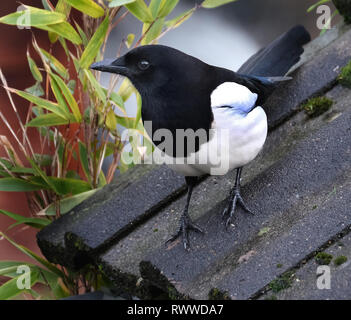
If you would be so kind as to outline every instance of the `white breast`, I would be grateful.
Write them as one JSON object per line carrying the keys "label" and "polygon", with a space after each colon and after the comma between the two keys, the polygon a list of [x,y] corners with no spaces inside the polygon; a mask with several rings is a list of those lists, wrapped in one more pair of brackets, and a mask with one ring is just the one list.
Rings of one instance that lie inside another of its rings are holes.
{"label": "white breast", "polygon": [[251,92],[247,87],[231,82],[227,82],[222,84],[214,90],[211,96],[211,104],[214,118],[211,131],[211,139],[206,143],[202,144],[198,152],[185,159],[177,159],[179,163],[175,163],[176,159],[166,156],[165,159],[168,165],[174,170],[186,176],[199,176],[205,174],[218,175],[222,175],[233,169],[246,165],[255,158],[262,148],[266,139],[268,126],[266,114],[261,107],[256,107],[252,109],[257,100],[257,94]]}

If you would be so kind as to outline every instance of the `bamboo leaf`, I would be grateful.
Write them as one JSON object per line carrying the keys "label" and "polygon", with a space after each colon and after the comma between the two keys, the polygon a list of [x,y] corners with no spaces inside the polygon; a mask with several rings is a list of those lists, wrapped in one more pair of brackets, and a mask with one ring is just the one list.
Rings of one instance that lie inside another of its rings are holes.
{"label": "bamboo leaf", "polygon": [[[0,287],[0,300],[8,300],[15,297],[21,293],[27,291],[24,289],[19,289],[17,283],[17,282],[19,278],[24,276],[24,274],[19,275],[19,276],[8,281],[1,286]],[[37,282],[39,275],[38,271],[36,270],[31,270],[30,273],[30,285],[32,286]]]}
{"label": "bamboo leaf", "polygon": [[105,13],[104,9],[98,5],[98,4],[91,0],[64,0],[70,5],[83,13],[88,15],[94,18],[98,18],[103,16]]}
{"label": "bamboo leaf", "polygon": [[133,43],[135,38],[135,34],[131,33],[129,34],[128,35],[126,41],[125,39],[125,43],[128,49],[129,48],[130,48]]}
{"label": "bamboo leaf", "polygon": [[214,8],[233,2],[237,0],[206,0],[202,2],[201,6],[205,8]]}
{"label": "bamboo leaf", "polygon": [[9,88],[7,88],[9,91],[14,93],[31,102],[40,107],[52,112],[58,116],[68,121],[69,117],[69,116],[59,105],[48,100],[43,99],[30,94],[26,92],[15,89]]}
{"label": "bamboo leaf", "polygon": [[70,110],[69,109],[66,101],[55,78],[56,77],[51,77],[50,80],[50,84],[52,91],[53,92],[57,102],[61,109],[65,111],[63,112],[68,115],[70,114]]}
{"label": "bamboo leaf", "polygon": [[142,41],[142,45],[148,44],[150,43],[160,35],[162,31],[164,23],[164,19],[157,19],[153,24],[149,30],[150,24],[146,23],[144,25],[143,29],[143,33],[147,31],[148,29],[148,31]]}
{"label": "bamboo leaf", "polygon": [[105,104],[106,104],[106,95],[103,89],[90,70],[86,69],[84,69],[84,72],[94,90],[92,91],[95,92],[101,101]]}
{"label": "bamboo leaf", "polygon": [[81,121],[82,117],[78,104],[67,86],[62,79],[58,76],[50,72],[50,76],[55,79],[56,82],[60,88],[62,93],[64,96],[75,118],[78,123]]}
{"label": "bamboo leaf", "polygon": [[65,15],[58,12],[54,12],[33,7],[25,5],[22,6],[26,9],[25,10],[16,12],[0,18],[0,23],[18,26],[27,27],[42,27],[47,25],[60,23],[65,21]]}
{"label": "bamboo leaf", "polygon": [[84,172],[90,184],[91,184],[91,180],[89,172],[90,172],[89,168],[87,152],[86,147],[80,140],[79,142],[79,152],[80,162],[82,166]]}
{"label": "bamboo leaf", "polygon": [[162,18],[168,16],[173,10],[177,5],[179,2],[179,0],[162,0],[161,7],[161,8],[159,12],[158,17]]}
{"label": "bamboo leaf", "polygon": [[45,26],[41,26],[37,28],[39,28],[47,31],[56,33],[60,36],[68,40],[77,45],[79,45],[83,42],[79,35],[75,30],[68,22],[65,21],[60,23],[52,24]]}
{"label": "bamboo leaf", "polygon": [[136,128],[138,124],[141,119],[142,100],[141,95],[137,92],[136,91],[137,103],[137,112],[135,120],[133,127],[134,128]]}
{"label": "bamboo leaf", "polygon": [[62,78],[67,79],[69,78],[69,74],[67,69],[66,68],[59,60],[49,53],[43,49],[38,47],[36,48],[38,52],[38,53],[42,55],[46,62],[50,64],[51,68],[61,76]]}
{"label": "bamboo leaf", "polygon": [[50,220],[46,219],[38,218],[30,218],[4,210],[0,210],[0,213],[12,219],[21,224],[25,224],[36,228],[41,229],[49,224],[50,224]]}
{"label": "bamboo leaf", "polygon": [[77,29],[82,40],[82,42],[85,48],[87,46],[89,41],[88,40],[86,35],[82,29],[79,25],[79,24],[75,22],[75,25]]}
{"label": "bamboo leaf", "polygon": [[64,275],[61,270],[60,270],[56,267],[27,248],[22,245],[18,244],[15,242],[2,232],[0,232],[0,236],[4,237],[7,241],[8,241],[19,250],[39,263],[55,274],[60,277],[63,277]]}
{"label": "bamboo leaf", "polygon": [[[137,18],[143,22],[145,23],[151,22],[153,21],[153,17],[150,10],[147,6],[143,0],[137,0],[133,2],[125,5],[125,6],[128,10],[130,12]],[[169,0],[171,1],[173,0]]]}
{"label": "bamboo leaf", "polygon": [[[128,78],[125,78],[122,83],[118,91],[118,95],[122,98],[123,101],[127,101],[131,95],[134,91],[135,89],[134,87]],[[111,94],[111,100],[113,96]]]}
{"label": "bamboo leaf", "polygon": [[107,128],[111,131],[115,131],[117,127],[117,123],[114,111],[112,109],[107,113],[106,118],[106,124]]}
{"label": "bamboo leaf", "polygon": [[49,114],[40,115],[31,120],[30,122],[26,124],[26,126],[31,127],[45,127],[56,126],[65,125],[76,122],[75,119],[66,119],[58,115],[53,113],[49,113]]}
{"label": "bamboo leaf", "polygon": [[25,89],[25,93],[26,92],[34,96],[38,97],[42,97],[45,93],[40,83],[41,82],[37,82],[36,84],[30,87]]}
{"label": "bamboo leaf", "polygon": [[[93,195],[98,189],[94,189],[63,199],[59,201],[60,214],[65,214],[72,210],[75,207]],[[56,215],[56,208],[54,204],[52,204],[47,208],[44,210],[45,214],[49,216],[53,216]]]}
{"label": "bamboo leaf", "polygon": [[61,195],[73,194],[74,195],[82,193],[91,190],[91,186],[86,182],[82,180],[78,180],[74,179],[64,178],[48,177],[49,181],[53,184],[57,193]]}
{"label": "bamboo leaf", "polygon": [[321,0],[319,1],[313,5],[308,8],[307,11],[308,12],[310,12],[319,6],[330,1],[331,0]]}
{"label": "bamboo leaf", "polygon": [[173,19],[169,20],[165,22],[166,26],[170,28],[175,28],[179,27],[182,23],[189,19],[195,11],[196,9],[197,8],[193,8],[185,12]]}
{"label": "bamboo leaf", "polygon": [[43,78],[35,62],[30,56],[29,51],[27,51],[27,57],[30,69],[31,72],[33,76],[37,82],[42,82],[43,80]]}
{"label": "bamboo leaf", "polygon": [[162,0],[151,0],[149,7],[152,14],[153,18],[157,18],[158,16],[159,11],[161,7]]}
{"label": "bamboo leaf", "polygon": [[137,0],[112,0],[109,5],[110,9],[111,8],[124,5],[132,3],[136,1]]}
{"label": "bamboo leaf", "polygon": [[13,192],[24,192],[37,191],[43,189],[43,187],[42,186],[24,179],[14,178],[0,178],[0,191]]}
{"label": "bamboo leaf", "polygon": [[80,60],[80,65],[82,69],[88,69],[89,67],[94,61],[99,52],[100,48],[104,41],[108,29],[109,23],[109,19],[107,15],[106,17],[97,30],[89,42],[89,43],[83,53]]}

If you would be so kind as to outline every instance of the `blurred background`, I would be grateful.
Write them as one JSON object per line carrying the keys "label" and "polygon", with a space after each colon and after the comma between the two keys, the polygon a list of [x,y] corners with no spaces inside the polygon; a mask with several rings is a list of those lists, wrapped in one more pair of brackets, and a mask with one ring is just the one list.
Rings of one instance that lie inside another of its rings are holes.
{"label": "blurred background", "polygon": [[[239,0],[233,3],[211,10],[200,9],[187,21],[178,28],[165,35],[159,43],[174,47],[195,56],[208,63],[228,68],[234,70],[238,69],[243,62],[262,47],[296,24],[302,24],[308,29],[314,39],[321,31],[316,26],[317,16],[316,12],[307,13],[307,9],[318,0]],[[49,45],[46,33],[35,30],[20,30],[15,27],[0,25],[1,40],[0,45],[0,66],[11,86],[22,90],[34,84],[28,67],[26,57],[26,49],[30,46],[32,34],[36,36],[40,45],[44,47]],[[130,32],[140,35],[142,25],[130,14],[127,18],[110,37],[106,57],[111,58],[115,57],[121,42]],[[0,209],[23,214],[28,214],[27,202],[24,194],[0,192]],[[12,238],[38,253],[33,229],[26,232],[17,228],[6,233]],[[0,238],[0,260],[28,260],[15,249],[6,241]],[[9,118],[12,125],[16,127],[16,120],[4,90],[0,87],[0,111]],[[0,16],[6,15],[17,10],[20,3],[13,0],[0,0]],[[195,5],[196,1],[190,0],[181,0],[174,13],[174,17]],[[26,117],[27,105],[20,105],[24,101],[14,98],[22,119]],[[0,230],[4,232],[13,221],[0,215]],[[6,135],[15,146],[14,140],[10,135],[4,124],[0,122],[0,135]],[[42,8],[41,0],[22,0],[22,3]],[[132,101],[130,108],[131,116],[134,110]],[[4,150],[0,147],[0,156],[4,156]],[[334,19],[331,26],[334,26],[338,19]],[[104,76],[103,81],[108,81],[108,76]],[[330,1],[331,10],[335,11]],[[122,52],[126,51],[125,47]]]}

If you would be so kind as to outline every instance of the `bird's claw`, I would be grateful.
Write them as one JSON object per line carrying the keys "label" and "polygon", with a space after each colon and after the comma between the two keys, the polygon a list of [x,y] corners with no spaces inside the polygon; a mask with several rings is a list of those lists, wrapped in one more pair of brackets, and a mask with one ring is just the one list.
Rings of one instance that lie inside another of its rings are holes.
{"label": "bird's claw", "polygon": [[171,238],[166,241],[166,245],[174,241],[179,237],[182,236],[183,245],[185,250],[190,250],[189,231],[192,230],[199,233],[203,233],[203,230],[198,226],[192,222],[190,218],[186,215],[183,215],[181,219],[180,228],[179,226],[178,232],[171,237]]}
{"label": "bird's claw", "polygon": [[229,211],[229,216],[225,224],[227,229],[231,223],[237,204],[241,206],[245,211],[253,215],[255,215],[255,213],[248,208],[245,203],[240,194],[240,191],[236,188],[231,195],[230,199],[228,204],[223,211],[222,216],[223,220],[228,213]]}

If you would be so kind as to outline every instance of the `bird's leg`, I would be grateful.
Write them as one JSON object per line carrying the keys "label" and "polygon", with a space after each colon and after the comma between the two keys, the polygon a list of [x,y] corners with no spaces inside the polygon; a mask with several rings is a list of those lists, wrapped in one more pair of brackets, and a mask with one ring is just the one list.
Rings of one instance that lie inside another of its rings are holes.
{"label": "bird's leg", "polygon": [[237,169],[236,179],[235,184],[232,190],[231,189],[230,198],[228,204],[224,210],[222,214],[223,219],[226,215],[230,215],[226,221],[226,227],[228,227],[231,222],[233,216],[235,211],[236,207],[237,204],[241,206],[243,209],[249,213],[254,214],[246,205],[240,194],[240,179],[241,175],[242,167],[241,167]]}
{"label": "bird's leg", "polygon": [[197,178],[193,177],[185,177],[188,189],[187,196],[186,204],[184,210],[180,219],[180,225],[177,233],[174,235],[168,240],[167,240],[166,244],[172,242],[178,238],[180,236],[182,236],[182,238],[184,249],[188,250],[190,248],[189,235],[189,230],[192,230],[203,234],[203,230],[195,224],[192,221],[189,216],[188,210],[191,197],[194,186],[196,182]]}

